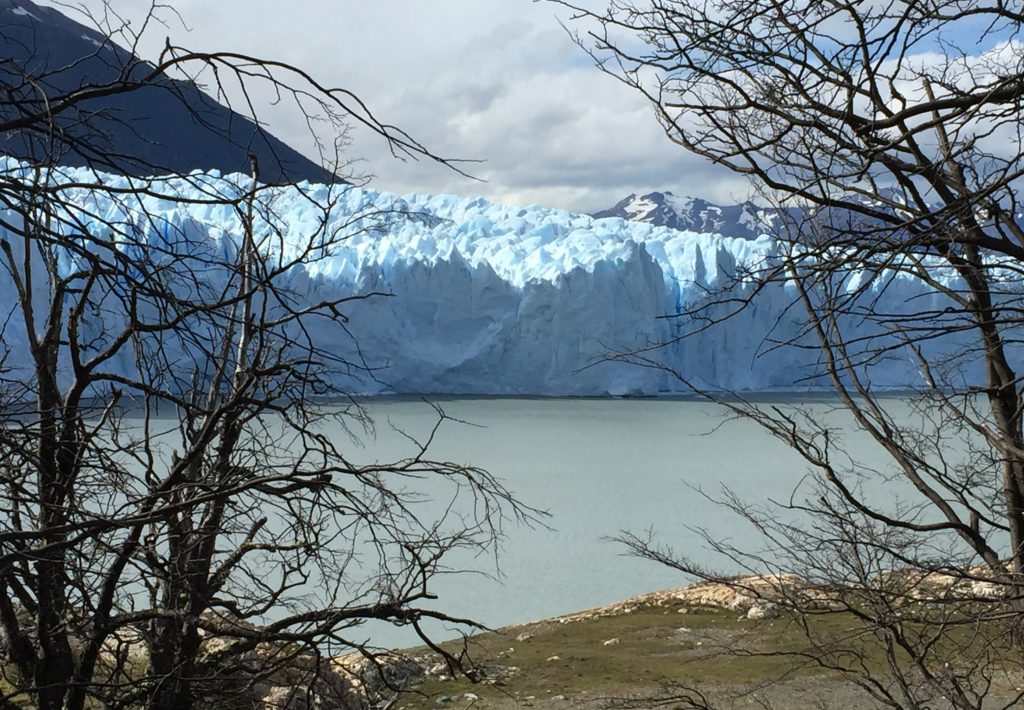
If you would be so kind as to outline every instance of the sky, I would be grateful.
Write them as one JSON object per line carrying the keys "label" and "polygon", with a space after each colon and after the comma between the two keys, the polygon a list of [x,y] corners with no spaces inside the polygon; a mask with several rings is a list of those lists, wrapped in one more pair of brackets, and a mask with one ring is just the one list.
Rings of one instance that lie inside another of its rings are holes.
{"label": "sky", "polygon": [[[307,70],[325,84],[353,90],[381,120],[403,128],[438,155],[483,161],[465,166],[477,180],[468,179],[435,164],[395,160],[382,140],[356,131],[347,153],[358,173],[372,175],[371,187],[399,193],[455,193],[523,205],[534,204],[590,212],[611,206],[630,193],[666,190],[727,204],[748,198],[746,183],[684,152],[664,136],[649,105],[622,84],[597,70],[559,24],[570,12],[551,3],[521,0],[169,0],[181,19],[164,9],[165,24],[151,27],[141,52],[152,60],[168,36],[174,44],[198,50],[230,50],[283,60]],[[275,135],[302,151],[310,148],[307,129],[296,113],[269,110],[263,113]],[[109,0],[114,10],[138,23],[151,3],[147,0]],[[102,7],[102,0],[73,0],[90,10]]]}

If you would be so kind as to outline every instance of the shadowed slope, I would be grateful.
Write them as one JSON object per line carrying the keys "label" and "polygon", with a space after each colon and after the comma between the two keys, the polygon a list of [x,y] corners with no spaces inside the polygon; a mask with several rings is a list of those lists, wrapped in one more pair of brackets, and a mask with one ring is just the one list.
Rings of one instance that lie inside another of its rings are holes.
{"label": "shadowed slope", "polygon": [[[69,147],[69,141],[55,139],[53,132],[19,130],[0,135],[0,151],[8,155],[73,166],[87,166],[109,172],[140,176],[215,169],[225,172],[250,172],[249,153],[258,157],[262,179],[270,183],[305,180],[324,182],[332,180],[332,173],[284,144],[248,118],[220,104],[191,82],[162,77],[156,83],[122,94],[85,101],[60,115],[55,127],[73,139],[74,148]],[[153,70],[153,66],[114,43],[109,37],[50,8],[38,6],[26,0],[0,0],[0,82],[6,91],[0,98],[0,120],[9,120],[39,108],[41,102],[87,86],[102,87],[140,78]]]}

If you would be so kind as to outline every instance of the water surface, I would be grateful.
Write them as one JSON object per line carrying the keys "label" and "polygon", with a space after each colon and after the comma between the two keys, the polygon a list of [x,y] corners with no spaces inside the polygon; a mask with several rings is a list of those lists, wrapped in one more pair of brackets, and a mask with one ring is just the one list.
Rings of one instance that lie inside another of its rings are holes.
{"label": "water surface", "polygon": [[[717,539],[751,550],[760,540],[750,525],[709,502],[699,491],[718,496],[727,487],[749,500],[785,499],[806,475],[809,467],[786,446],[749,421],[732,419],[724,408],[699,401],[679,399],[503,399],[477,398],[439,400],[446,414],[475,424],[445,423],[432,447],[433,457],[484,467],[497,476],[525,503],[549,512],[548,527],[511,527],[496,566],[487,558],[457,560],[492,576],[468,575],[441,578],[435,586],[439,608],[496,626],[539,619],[613,602],[633,595],[684,584],[691,580],[670,569],[627,555],[622,546],[606,539],[623,531],[642,533],[649,529],[660,540],[697,561],[722,567],[729,564],[713,554],[695,528],[707,528]],[[352,457],[366,461],[409,455],[413,446],[388,425],[424,438],[437,418],[433,408],[418,400],[378,399],[368,405],[377,423],[377,435]],[[884,460],[829,398],[803,399],[773,394],[766,403],[800,404],[850,430],[848,443],[869,461],[882,465]],[[383,630],[376,639],[383,644],[400,643],[412,637],[399,631]]]}

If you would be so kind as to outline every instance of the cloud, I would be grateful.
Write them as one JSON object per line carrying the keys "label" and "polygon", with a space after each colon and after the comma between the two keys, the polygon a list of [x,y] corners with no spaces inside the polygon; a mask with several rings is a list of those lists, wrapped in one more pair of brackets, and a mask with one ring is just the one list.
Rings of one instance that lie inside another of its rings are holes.
{"label": "cloud", "polygon": [[[558,24],[569,12],[548,2],[459,0],[350,2],[323,0],[283,3],[277,0],[177,0],[174,6],[192,31],[170,16],[165,27],[156,27],[141,48],[154,57],[168,34],[179,45],[202,50],[224,49],[282,59],[308,70],[324,83],[354,90],[383,121],[402,127],[441,156],[485,161],[466,165],[467,170],[487,182],[472,181],[431,163],[394,160],[384,143],[366,131],[356,131],[348,156],[365,159],[357,168],[375,174],[374,187],[399,192],[451,192],[586,211],[604,209],[631,192],[666,189],[718,199],[734,194],[742,183],[669,143],[641,98],[613,79],[598,72]],[[268,108],[262,116],[280,138],[305,151],[312,148],[305,122],[295,111]],[[113,6],[127,17],[142,18],[149,0],[112,0]],[[256,97],[266,104],[273,98],[267,91],[256,91]]]}

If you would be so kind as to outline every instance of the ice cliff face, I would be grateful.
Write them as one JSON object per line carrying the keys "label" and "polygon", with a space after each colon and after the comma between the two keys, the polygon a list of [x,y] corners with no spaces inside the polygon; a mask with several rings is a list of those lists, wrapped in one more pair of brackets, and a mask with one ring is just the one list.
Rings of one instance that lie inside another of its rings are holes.
{"label": "ice cliff face", "polygon": [[[398,196],[354,187],[308,186],[278,189],[269,203],[280,225],[282,254],[316,230],[324,216],[314,203],[334,199],[326,230],[344,237],[326,258],[288,274],[288,286],[299,301],[313,302],[338,295],[385,294],[347,305],[348,327],[310,330],[312,337],[342,357],[365,360],[374,375],[339,373],[341,387],[360,393],[453,393],[566,395],[649,394],[684,391],[683,385],[663,369],[602,361],[609,353],[648,347],[694,328],[694,323],[666,317],[730,280],[738,270],[753,268],[770,258],[776,247],[771,238],[741,239],[676,230],[614,218],[601,219],[537,207],[522,208],[451,196]],[[778,284],[759,294],[746,309],[723,325],[649,353],[651,364],[665,364],[696,385],[746,390],[807,387],[815,370],[815,352],[772,348],[770,340],[794,336],[804,325],[791,288]],[[115,202],[81,191],[75,197],[94,219],[132,224],[152,242],[170,227],[215,254],[236,248],[240,226],[235,208],[225,205],[184,204],[146,196]],[[868,285],[866,299],[879,294],[892,309],[932,302],[938,312],[946,303],[915,279],[882,275]],[[875,386],[900,387],[919,383],[916,363],[895,353],[872,372]],[[190,183],[168,181],[159,190],[177,189],[186,197],[201,197]],[[9,273],[0,269],[0,298],[13,300]],[[214,173],[202,180],[223,192],[238,191]],[[739,284],[733,294],[744,298],[751,285]],[[19,338],[17,324],[8,329],[5,339]],[[124,180],[110,176],[106,181],[116,187]],[[870,326],[851,324],[871,336]]]}

